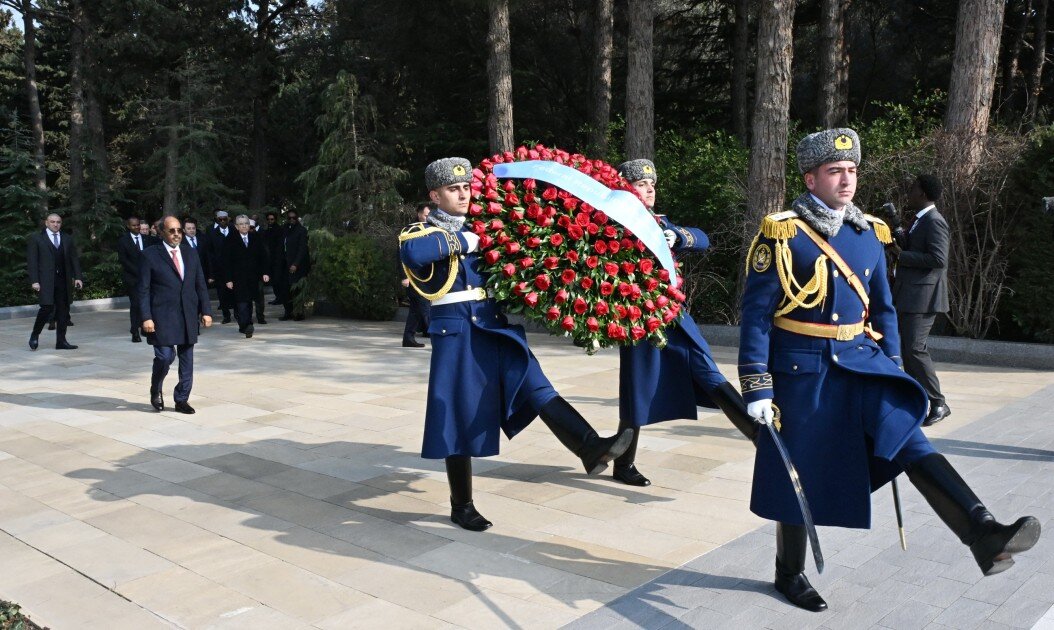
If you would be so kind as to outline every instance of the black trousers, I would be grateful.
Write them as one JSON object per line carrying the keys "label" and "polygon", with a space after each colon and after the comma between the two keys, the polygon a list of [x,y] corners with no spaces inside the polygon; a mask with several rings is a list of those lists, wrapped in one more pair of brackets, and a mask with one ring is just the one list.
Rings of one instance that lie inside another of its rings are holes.
{"label": "black trousers", "polygon": [[66,334],[70,317],[70,301],[66,277],[57,275],[55,279],[55,286],[52,305],[41,305],[36,316],[32,332],[32,337],[38,337],[43,329],[53,317],[56,324],[56,344],[63,344],[66,340]]}
{"label": "black trousers", "polygon": [[137,286],[126,284],[126,292],[129,299],[130,307],[129,313],[130,317],[130,326],[129,333],[134,334],[140,331],[143,322],[138,295]]}
{"label": "black trousers", "polygon": [[905,372],[915,379],[925,390],[933,406],[945,404],[945,399],[940,390],[940,384],[928,348],[928,338],[936,317],[936,313],[898,313],[898,321]]}
{"label": "black trousers", "polygon": [[266,301],[264,291],[264,285],[262,282],[258,282],[258,289],[254,299],[257,322],[265,320],[265,311]]}
{"label": "black trousers", "polygon": [[228,289],[225,284],[221,282],[217,286],[217,295],[219,302],[220,308],[225,314],[235,306],[235,300],[234,292],[232,289]]}
{"label": "black trousers", "polygon": [[404,329],[403,338],[404,341],[414,341],[415,334],[419,332],[426,332],[429,324],[429,317],[430,303],[411,287],[407,287],[406,292],[409,306],[409,310]]}
{"label": "black trousers", "polygon": [[234,306],[234,315],[239,327],[239,332],[244,332],[247,327],[253,324],[252,313],[253,303],[248,301],[237,301]]}

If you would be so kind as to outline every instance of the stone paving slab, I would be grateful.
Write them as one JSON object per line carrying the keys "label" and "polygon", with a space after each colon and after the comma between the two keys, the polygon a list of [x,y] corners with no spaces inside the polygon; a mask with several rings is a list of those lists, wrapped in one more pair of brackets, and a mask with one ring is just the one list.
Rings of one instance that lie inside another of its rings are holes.
{"label": "stone paving slab", "polygon": [[[34,619],[53,628],[208,628],[487,627],[548,628],[600,618],[614,625],[703,624],[820,624],[832,616],[799,619],[767,591],[773,533],[747,510],[754,450],[720,415],[710,413],[645,429],[637,462],[654,483],[643,489],[613,484],[609,477],[588,477],[540,422],[502,445],[502,456],[475,461],[476,502],[496,527],[481,535],[451,526],[443,463],[418,457],[430,351],[400,347],[401,324],[321,319],[263,325],[246,341],[231,324],[207,330],[197,348],[193,416],[152,411],[147,400],[151,349],[127,341],[125,311],[79,313],[69,339],[82,347],[74,352],[56,352],[46,331],[36,353],[26,348],[29,320],[0,321],[0,597],[17,600]],[[929,589],[920,587],[946,547],[923,507],[912,504],[909,525],[918,544],[908,555],[890,552],[888,541],[848,548],[868,533],[824,533],[830,552],[831,601],[858,602],[878,624],[891,613],[871,595],[888,581],[901,585],[881,597],[913,595],[917,605],[887,622],[925,618],[958,620],[955,604],[964,598],[990,607],[990,624],[1016,622],[1018,609],[1035,616],[1054,568],[1049,552],[1034,575],[1018,572],[1019,588],[978,592],[969,565],[956,561],[944,567]],[[1054,447],[1054,434],[1015,424],[1004,426],[1006,439],[994,442],[973,431],[977,420],[1004,407],[1024,415],[1034,410],[1031,396],[1054,383],[1050,373],[940,365],[955,415],[934,430],[987,497],[997,493],[1007,509],[1052,504],[1053,485],[1027,483]],[[604,434],[617,427],[617,352],[588,357],[560,339],[532,334],[532,347],[556,387]],[[715,348],[719,367],[734,376],[735,350]],[[649,592],[644,608],[625,595]],[[889,530],[888,513],[875,531]]]}

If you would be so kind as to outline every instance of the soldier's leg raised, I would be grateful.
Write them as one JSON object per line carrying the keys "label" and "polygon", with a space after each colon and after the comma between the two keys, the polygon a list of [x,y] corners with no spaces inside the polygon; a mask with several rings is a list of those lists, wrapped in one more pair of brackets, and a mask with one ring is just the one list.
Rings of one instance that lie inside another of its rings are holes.
{"label": "soldier's leg raised", "polygon": [[492,523],[481,515],[474,506],[472,496],[472,473],[471,456],[450,456],[445,459],[446,469],[450,491],[451,509],[451,520],[460,527],[472,531],[483,531],[491,527]]}
{"label": "soldier's leg raised", "polygon": [[804,574],[807,546],[807,533],[804,525],[793,525],[778,522],[776,537],[776,557],[775,588],[796,606],[814,612],[819,612],[827,609],[827,604],[812,585]]}
{"label": "soldier's leg raised", "polygon": [[905,470],[909,478],[941,519],[964,544],[968,545],[979,567],[986,576],[1002,572],[1014,564],[1012,554],[1026,551],[1034,546],[1039,538],[1041,530],[1040,522],[1032,516],[1022,516],[1009,526],[999,523],[944,456],[935,451],[920,430],[916,431],[895,459]]}
{"label": "soldier's leg raised", "polygon": [[634,438],[634,432],[630,429],[621,430],[611,437],[601,438],[576,409],[558,395],[551,399],[540,408],[539,415],[547,426],[565,447],[580,458],[587,473],[593,475],[603,472],[611,461],[626,452]]}

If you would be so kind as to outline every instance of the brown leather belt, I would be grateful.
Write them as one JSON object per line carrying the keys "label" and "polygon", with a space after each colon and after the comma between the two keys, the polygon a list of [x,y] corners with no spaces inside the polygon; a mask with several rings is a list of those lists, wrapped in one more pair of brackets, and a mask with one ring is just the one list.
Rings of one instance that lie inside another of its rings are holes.
{"label": "brown leather belt", "polygon": [[773,320],[774,326],[783,330],[812,337],[835,339],[841,341],[849,341],[866,332],[873,340],[872,333],[881,339],[881,336],[867,328],[864,321],[853,324],[843,324],[839,325],[803,322],[785,317],[778,317]]}

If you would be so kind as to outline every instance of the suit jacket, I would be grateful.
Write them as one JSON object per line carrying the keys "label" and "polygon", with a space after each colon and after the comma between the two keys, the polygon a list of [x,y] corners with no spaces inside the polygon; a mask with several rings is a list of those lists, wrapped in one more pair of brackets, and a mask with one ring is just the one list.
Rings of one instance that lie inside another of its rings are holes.
{"label": "suit jacket", "polygon": [[906,243],[897,263],[893,295],[897,311],[903,313],[943,313],[949,310],[947,271],[950,237],[949,224],[935,207],[927,212],[906,235]]}
{"label": "suit jacket", "polygon": [[[134,290],[138,283],[139,273],[139,264],[141,253],[130,233],[125,231],[117,241],[117,252],[119,261],[122,268],[122,275],[126,288],[130,291]],[[139,237],[144,250],[151,246],[159,243],[160,239],[148,235]]]}
{"label": "suit jacket", "polygon": [[228,228],[228,235],[224,236],[217,226],[207,231],[207,237],[204,241],[205,251],[207,260],[205,266],[209,272],[209,277],[215,280],[217,284],[221,284],[224,275],[223,266],[223,248],[226,239],[238,231],[232,226]]}
{"label": "suit jacket", "polygon": [[181,248],[184,268],[183,279],[179,274],[165,246],[162,242],[142,251],[138,289],[138,296],[143,320],[154,320],[156,333],[146,335],[149,344],[167,346],[193,344],[197,342],[200,315],[212,315],[206,282],[197,251],[191,248]]}
{"label": "suit jacket", "polygon": [[262,276],[270,274],[269,262],[266,246],[260,234],[248,233],[248,246],[245,245],[239,234],[235,234],[225,240],[223,252],[224,260],[224,275],[223,282],[233,282],[234,288],[235,300],[239,302],[248,302],[254,300],[258,292],[258,283],[262,280]]}
{"label": "suit jacket", "polygon": [[288,274],[288,268],[294,264],[297,268],[297,272],[289,275],[289,283],[293,284],[308,274],[311,262],[308,247],[308,236],[306,228],[299,224],[291,228],[287,226],[285,230],[284,250],[285,254],[285,264],[284,271]]}
{"label": "suit jacket", "polygon": [[196,251],[206,279],[212,278],[208,257],[208,234],[205,230],[196,234],[195,239],[197,246],[193,248],[190,244],[189,238],[185,235],[181,243],[181,248],[191,249]]}
{"label": "suit jacket", "polygon": [[72,298],[74,280],[83,280],[80,267],[79,256],[74,237],[65,231],[60,234],[60,244],[64,260],[63,269],[56,269],[55,248],[45,228],[29,236],[27,240],[27,270],[30,283],[40,283],[40,290],[38,294],[39,306],[54,306],[54,294],[58,278],[63,278],[67,286],[67,294]]}

